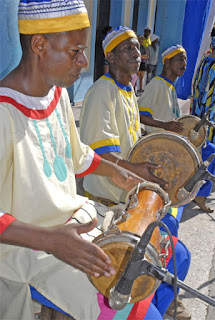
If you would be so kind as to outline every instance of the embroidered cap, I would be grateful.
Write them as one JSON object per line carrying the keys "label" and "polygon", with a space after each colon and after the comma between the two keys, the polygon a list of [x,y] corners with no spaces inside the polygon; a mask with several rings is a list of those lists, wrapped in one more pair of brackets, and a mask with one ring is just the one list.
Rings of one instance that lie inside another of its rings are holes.
{"label": "embroidered cap", "polygon": [[172,46],[165,50],[162,54],[162,63],[163,61],[163,64],[165,59],[169,59],[178,54],[179,53],[183,52],[187,53],[186,52],[182,45],[177,44],[177,45]]}
{"label": "embroidered cap", "polygon": [[90,26],[87,10],[83,1],[84,0],[20,0],[19,4],[18,13],[18,20],[19,32],[23,34],[48,33],[63,32],[67,31],[80,29],[85,28]]}
{"label": "embroidered cap", "polygon": [[125,40],[129,38],[133,38],[133,37],[137,38],[136,33],[135,35],[134,31],[127,27],[123,27],[121,26],[117,28],[116,28],[107,34],[107,35],[102,42],[102,45],[105,56],[106,56],[107,52],[111,52],[118,44]]}

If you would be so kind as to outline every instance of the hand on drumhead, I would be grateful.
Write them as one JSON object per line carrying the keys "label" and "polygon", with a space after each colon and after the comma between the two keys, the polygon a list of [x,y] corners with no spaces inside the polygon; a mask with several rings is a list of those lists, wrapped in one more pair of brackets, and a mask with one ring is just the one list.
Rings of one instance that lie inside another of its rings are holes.
{"label": "hand on drumhead", "polygon": [[145,162],[140,163],[136,164],[130,163],[131,167],[132,165],[131,170],[134,172],[139,176],[148,181],[159,184],[165,191],[168,187],[168,182],[164,181],[166,180],[161,179],[153,174],[153,172],[157,169],[161,168],[161,165],[160,165],[153,163]]}
{"label": "hand on drumhead", "polygon": [[182,132],[184,127],[183,123],[176,120],[174,120],[170,121],[164,122],[164,126],[163,124],[165,130],[170,131],[177,133],[181,133]]}
{"label": "hand on drumhead", "polygon": [[73,223],[68,225],[64,225],[52,228],[51,235],[53,237],[52,241],[53,247],[48,251],[59,259],[72,266],[88,274],[96,277],[103,276],[109,277],[115,273],[114,269],[111,265],[111,260],[104,252],[101,248],[94,244],[81,238],[80,234],[89,232],[96,227],[97,223],[97,219],[93,219],[91,222],[84,224],[79,224]]}

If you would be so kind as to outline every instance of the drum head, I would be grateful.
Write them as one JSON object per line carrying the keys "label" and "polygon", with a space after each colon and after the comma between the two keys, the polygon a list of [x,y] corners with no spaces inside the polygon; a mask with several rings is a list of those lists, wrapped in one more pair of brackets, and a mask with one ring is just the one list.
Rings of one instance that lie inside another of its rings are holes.
{"label": "drum head", "polygon": [[200,120],[198,117],[190,115],[186,115],[178,119],[178,121],[183,123],[184,127],[183,131],[179,134],[186,137],[187,137],[192,144],[196,147],[198,148],[202,146],[205,142],[207,137],[207,133],[206,126],[202,126],[199,131],[195,133],[195,131],[193,130]]}
{"label": "drum head", "polygon": [[[137,242],[140,238],[134,234],[127,232],[122,232],[117,234],[112,232],[106,235],[102,235],[96,238],[93,242],[103,249],[106,254],[110,257],[113,266],[117,273],[109,278],[103,276],[98,278],[91,276],[88,277],[92,283],[103,296],[109,298],[110,289],[114,287],[120,278],[128,262],[130,256]],[[154,277],[150,275],[144,275],[139,277],[134,281],[131,293],[131,298],[130,303],[134,303],[142,300],[146,298],[156,291],[161,282]],[[157,251],[150,242],[147,247],[146,254],[146,258],[158,266],[162,267],[161,259],[160,259]]]}
{"label": "drum head", "polygon": [[197,149],[186,139],[176,134],[169,132],[156,132],[147,135],[140,139],[132,148],[128,156],[128,161],[133,163],[150,162],[161,165],[161,168],[155,170],[154,175],[168,182],[169,184],[167,191],[168,192],[172,207],[178,207],[191,201],[194,197],[201,185],[201,182],[197,183],[195,187],[192,191],[189,196],[187,196],[181,201],[178,200],[177,195],[178,191],[187,183],[194,173],[196,168],[202,163],[201,157]]}

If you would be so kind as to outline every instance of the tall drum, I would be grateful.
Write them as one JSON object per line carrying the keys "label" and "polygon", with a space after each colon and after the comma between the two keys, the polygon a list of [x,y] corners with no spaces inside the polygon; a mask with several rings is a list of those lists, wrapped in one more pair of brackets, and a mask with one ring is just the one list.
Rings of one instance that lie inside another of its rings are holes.
{"label": "tall drum", "polygon": [[[129,260],[129,258],[135,246],[136,246],[144,232],[150,223],[162,217],[168,210],[169,199],[167,193],[156,184],[146,182],[130,191],[127,198],[127,208],[125,212],[121,217],[116,219],[107,231],[92,241],[97,245],[102,248],[105,253],[109,256],[117,273],[109,278],[103,276],[98,278],[89,275],[90,280],[100,293],[109,298],[110,290],[115,286],[123,272]],[[134,282],[131,293],[131,297],[130,304],[144,299],[152,294],[157,289],[161,282],[153,276],[146,274],[137,278]],[[156,227],[152,235],[151,240],[146,249],[146,259],[159,266],[163,266],[160,254],[160,245],[161,239],[159,227]]]}

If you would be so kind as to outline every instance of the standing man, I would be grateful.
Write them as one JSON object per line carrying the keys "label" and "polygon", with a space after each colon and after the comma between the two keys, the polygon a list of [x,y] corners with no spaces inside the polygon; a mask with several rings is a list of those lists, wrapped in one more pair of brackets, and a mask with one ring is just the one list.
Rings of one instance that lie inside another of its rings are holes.
{"label": "standing man", "polygon": [[[109,72],[94,83],[87,93],[82,107],[80,119],[80,136],[82,141],[91,146],[91,148],[103,158],[111,161],[140,175],[145,169],[145,163],[133,164],[125,160],[128,153],[140,137],[140,122],[137,101],[130,80],[132,75],[138,70],[140,63],[140,45],[134,32],[130,29],[126,27],[120,27],[115,29],[107,35],[103,42],[103,47],[105,55],[109,63]],[[101,202],[111,204],[125,201],[125,194],[122,189],[115,187],[109,179],[99,177],[92,175],[84,178],[83,186],[88,196]],[[162,315],[165,313],[173,298],[172,288],[162,283],[155,295],[154,302],[156,306]],[[185,274],[188,270],[189,266],[190,254],[184,245],[178,241],[176,249],[180,254],[181,259],[178,260],[178,270]],[[190,319],[190,315],[180,301],[179,303],[177,318],[183,320]],[[153,171],[153,163],[151,169]]]}
{"label": "standing man", "polygon": [[159,36],[152,34],[150,38],[151,40],[151,45],[148,47],[149,51],[148,67],[147,76],[147,85],[151,80],[151,79],[155,77],[156,75],[158,61],[159,49]]}
{"label": "standing man", "polygon": [[[211,122],[215,122],[214,108],[215,106],[215,28],[212,29],[211,36],[211,54],[207,57],[202,60],[198,68],[193,85],[193,99],[192,114],[201,118],[203,117],[205,113],[211,110],[209,114],[209,119]],[[194,201],[203,211],[211,213],[213,210],[209,208],[206,202],[207,197],[209,196],[212,188],[212,181],[208,180],[200,189]],[[202,146],[202,158],[204,162],[211,154],[215,153],[215,128],[210,126],[208,133],[208,140],[206,146]],[[215,174],[215,160],[213,160],[208,169],[212,174]]]}
{"label": "standing man", "polygon": [[[115,273],[109,257],[97,246],[89,242],[102,232],[102,223],[107,207],[98,215],[93,202],[88,202],[86,198],[78,196],[76,190],[75,175],[82,176],[91,173],[107,176],[120,187],[129,190],[138,183],[145,181],[132,173],[101,158],[92,149],[80,142],[74,120],[66,87],[71,86],[80,76],[82,68],[87,67],[87,60],[84,51],[87,44],[89,21],[83,0],[37,0],[21,0],[18,9],[18,24],[23,54],[19,65],[0,82],[0,243],[0,291],[3,295],[0,300],[1,319],[34,320],[31,297],[56,310],[56,319],[96,320],[99,316],[104,319],[109,311],[115,314],[106,304],[104,297],[100,295],[87,278],[86,274],[109,277]],[[146,169],[147,177],[162,183]],[[155,319],[162,319],[154,307]],[[97,228],[97,217],[101,219]]]}

